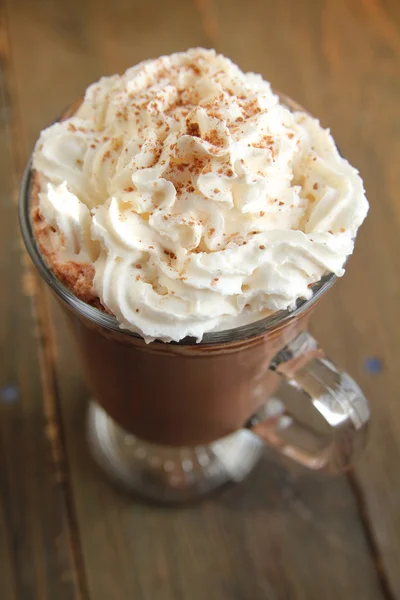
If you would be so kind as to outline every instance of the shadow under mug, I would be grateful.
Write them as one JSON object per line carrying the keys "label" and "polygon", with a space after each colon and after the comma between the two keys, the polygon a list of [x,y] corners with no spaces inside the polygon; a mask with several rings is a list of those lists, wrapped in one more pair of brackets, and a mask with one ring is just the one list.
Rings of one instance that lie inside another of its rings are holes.
{"label": "shadow under mug", "polygon": [[[200,344],[189,338],[177,343],[153,342],[147,345],[138,334],[121,329],[115,318],[83,302],[63,286],[48,267],[36,244],[30,218],[32,183],[32,171],[30,160],[23,176],[19,206],[20,224],[25,245],[35,266],[62,305],[77,342],[85,374],[93,397],[88,414],[88,433],[91,449],[98,463],[114,478],[130,489],[157,501],[174,502],[197,499],[229,481],[242,479],[254,466],[266,445],[312,469],[333,473],[347,470],[365,445],[369,411],[367,400],[353,379],[328,360],[307,330],[310,315],[316,303],[336,280],[332,273],[314,285],[312,299],[299,301],[294,311],[279,311],[259,321],[232,329],[205,334]],[[286,384],[284,396],[276,397],[277,389],[282,379]]]}

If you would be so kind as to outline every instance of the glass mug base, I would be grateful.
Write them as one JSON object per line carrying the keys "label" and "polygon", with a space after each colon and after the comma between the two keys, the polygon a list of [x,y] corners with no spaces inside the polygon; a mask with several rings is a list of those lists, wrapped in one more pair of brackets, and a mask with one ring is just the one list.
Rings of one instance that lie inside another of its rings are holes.
{"label": "glass mug base", "polygon": [[116,423],[95,401],[91,401],[88,411],[87,430],[90,450],[97,464],[111,479],[128,491],[150,500],[165,503],[181,503],[199,500],[228,483],[241,481],[256,465],[265,447],[261,439],[249,430],[243,429],[210,444],[191,447],[174,447],[150,443],[126,431]]}

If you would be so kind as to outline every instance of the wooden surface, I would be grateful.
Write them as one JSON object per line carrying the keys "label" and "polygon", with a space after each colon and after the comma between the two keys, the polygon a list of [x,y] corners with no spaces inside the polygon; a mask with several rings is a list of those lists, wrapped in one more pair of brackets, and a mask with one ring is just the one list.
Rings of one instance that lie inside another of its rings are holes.
{"label": "wooden surface", "polygon": [[[181,0],[164,1],[102,0],[0,0],[0,204],[1,348],[0,377],[0,599],[5,600],[301,600],[400,600],[400,381],[400,308],[400,3],[396,0]],[[261,72],[274,86],[298,100],[330,126],[343,153],[361,170],[372,208],[345,277],[318,308],[312,327],[328,353],[361,383],[373,408],[370,445],[354,473],[332,480],[284,465],[268,454],[245,482],[198,506],[169,510],[146,506],[113,489],[93,465],[83,437],[83,421],[87,392],[59,312],[33,275],[17,234],[16,192],[22,168],[38,132],[91,82],[103,74],[121,71],[140,60],[196,45],[214,46],[246,69]],[[378,374],[364,369],[367,357],[379,358],[383,367]]]}

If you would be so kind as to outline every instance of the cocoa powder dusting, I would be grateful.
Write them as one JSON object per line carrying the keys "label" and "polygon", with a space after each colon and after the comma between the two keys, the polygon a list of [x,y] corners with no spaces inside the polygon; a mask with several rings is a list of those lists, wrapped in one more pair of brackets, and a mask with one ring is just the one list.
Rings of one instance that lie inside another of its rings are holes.
{"label": "cocoa powder dusting", "polygon": [[224,145],[224,141],[222,137],[218,134],[217,130],[214,129],[207,133],[207,134],[204,138],[207,142],[215,146],[219,146],[220,147]]}
{"label": "cocoa powder dusting", "polygon": [[198,124],[197,123],[187,122],[187,134],[192,136],[199,137],[200,137],[200,129]]}

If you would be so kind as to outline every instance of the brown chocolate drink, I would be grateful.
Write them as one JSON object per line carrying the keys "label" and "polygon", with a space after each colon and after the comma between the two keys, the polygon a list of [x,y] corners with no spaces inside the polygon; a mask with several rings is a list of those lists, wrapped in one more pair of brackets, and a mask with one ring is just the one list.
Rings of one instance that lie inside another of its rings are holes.
{"label": "brown chocolate drink", "polygon": [[112,332],[67,309],[68,319],[77,340],[86,377],[94,397],[110,416],[126,430],[148,441],[166,445],[190,446],[212,442],[242,427],[258,410],[277,387],[279,377],[268,368],[271,361],[278,351],[306,327],[309,315],[308,311],[261,335],[235,342],[183,345],[158,342],[147,344],[142,340],[122,332]]}

